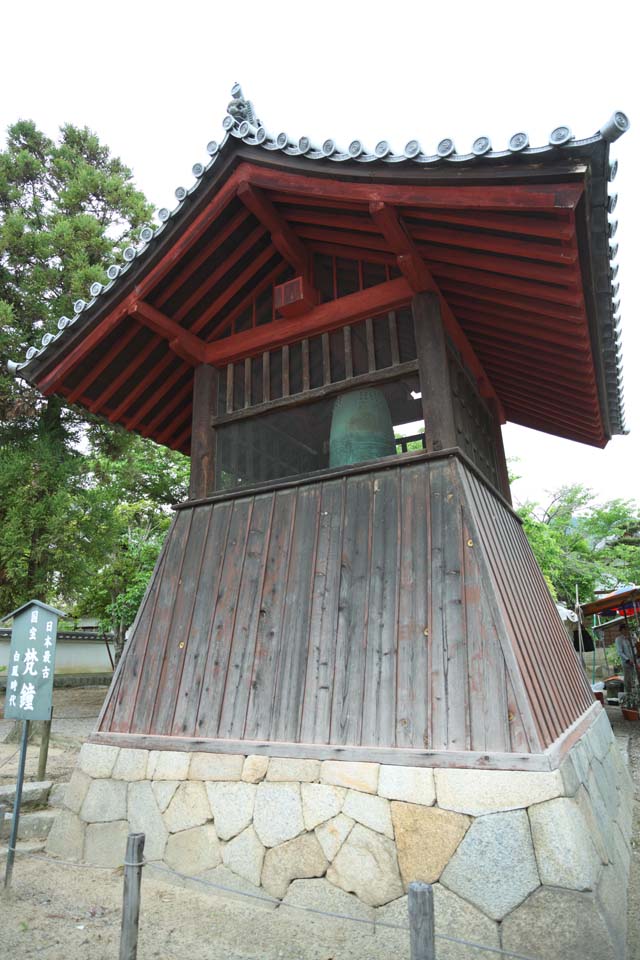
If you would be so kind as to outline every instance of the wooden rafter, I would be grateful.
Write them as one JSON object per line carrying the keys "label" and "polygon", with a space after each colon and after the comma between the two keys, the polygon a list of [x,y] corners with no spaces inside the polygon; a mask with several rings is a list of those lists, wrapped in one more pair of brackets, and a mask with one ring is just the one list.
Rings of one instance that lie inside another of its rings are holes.
{"label": "wooden rafter", "polygon": [[258,254],[254,260],[243,270],[207,308],[202,311],[190,328],[192,333],[197,333],[207,326],[221,311],[251,280],[254,275],[273,258],[276,252],[272,246],[268,246]]}
{"label": "wooden rafter", "polygon": [[98,377],[128,345],[135,336],[140,332],[141,328],[137,322],[132,322],[130,327],[121,338],[117,339],[110,349],[104,353],[100,359],[77,384],[72,390],[66,393],[66,400],[71,404],[79,400],[90,386]]}
{"label": "wooden rafter", "polygon": [[168,340],[173,352],[194,366],[204,362],[203,358],[205,345],[202,341],[159,310],[144,300],[138,300],[133,307],[133,311],[140,321],[164,339]]}
{"label": "wooden rafter", "polygon": [[273,245],[288,263],[301,275],[308,279],[310,271],[310,258],[307,250],[287,221],[282,217],[266,194],[246,181],[238,188],[238,197],[266,229],[270,232]]}
{"label": "wooden rafter", "polygon": [[209,334],[208,340],[213,341],[234,323],[251,304],[258,297],[270,286],[274,284],[290,268],[281,262],[275,267],[269,271],[265,277],[251,289],[219,323]]}
{"label": "wooden rafter", "polygon": [[[160,386],[155,389],[150,397],[143,403],[139,409],[124,419],[124,425],[129,429],[137,429],[139,425],[144,419],[158,404],[164,395],[169,392],[184,375],[187,368],[183,362],[175,367],[169,374],[160,381]],[[143,388],[142,393],[152,383],[158,380],[162,375],[166,367],[173,358],[173,354],[169,353],[141,382]],[[135,399],[133,392],[130,399]]]}
{"label": "wooden rafter", "polygon": [[492,400],[496,403],[502,422],[504,417],[500,401],[482,364],[439,288],[429,268],[423,259],[413,240],[407,232],[396,209],[382,202],[370,203],[370,214],[397,258],[398,266],[415,293],[432,292],[439,297],[443,322],[447,333],[459,351],[463,359],[476,378],[481,395]]}
{"label": "wooden rafter", "polygon": [[88,408],[91,412],[98,412],[106,404],[129,379],[135,375],[135,371],[150,355],[158,347],[158,342],[152,337],[139,352],[125,367],[117,376],[112,377],[104,389],[92,400],[87,404]]}

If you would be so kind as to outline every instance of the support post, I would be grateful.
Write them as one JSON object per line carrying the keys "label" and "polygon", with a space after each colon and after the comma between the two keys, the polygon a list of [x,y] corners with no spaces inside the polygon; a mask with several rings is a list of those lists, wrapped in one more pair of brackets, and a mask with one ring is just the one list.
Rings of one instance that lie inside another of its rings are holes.
{"label": "support post", "polygon": [[408,904],[410,935],[410,960],[436,960],[433,894],[432,885],[421,882],[411,882],[408,888]]}
{"label": "support post", "polygon": [[137,954],[138,933],[140,906],[140,894],[145,833],[130,833],[128,836],[125,857],[124,870],[123,904],[119,960],[136,960]]}
{"label": "support post", "polygon": [[438,295],[430,293],[423,293],[413,297],[412,307],[422,398],[422,408],[425,425],[426,448],[430,453],[458,446],[445,334]]}
{"label": "support post", "polygon": [[207,364],[201,364],[194,369],[191,452],[190,499],[200,499],[212,494],[215,488],[216,430],[212,422],[218,411],[218,399],[219,371],[214,367]]}
{"label": "support post", "polygon": [[11,883],[18,833],[21,800],[23,787],[30,722],[23,719],[23,726],[15,794],[12,825],[8,848],[5,875],[5,888],[9,887]]}
{"label": "support post", "polygon": [[486,401],[492,415],[494,435],[494,446],[498,477],[500,482],[501,491],[506,500],[512,505],[512,501],[508,470],[503,441],[502,431],[498,407],[497,403],[490,398]]}
{"label": "support post", "polygon": [[40,749],[39,753],[37,779],[41,782],[46,779],[46,770],[48,757],[52,720],[42,721]]}

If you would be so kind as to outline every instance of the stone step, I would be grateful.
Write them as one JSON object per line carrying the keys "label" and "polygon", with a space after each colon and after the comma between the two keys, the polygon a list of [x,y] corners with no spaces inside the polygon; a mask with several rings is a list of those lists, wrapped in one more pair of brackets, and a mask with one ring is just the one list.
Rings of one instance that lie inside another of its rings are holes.
{"label": "stone step", "polygon": [[[44,781],[40,782],[25,782],[23,786],[21,805],[22,809],[46,806],[48,801],[49,795],[52,785],[52,781]],[[14,805],[16,788],[14,784],[4,786],[0,787],[0,804],[12,810]]]}
{"label": "stone step", "polygon": [[[19,841],[16,846],[16,858],[18,861],[20,853],[41,853],[44,849],[44,842],[40,841],[33,841],[21,842]],[[8,847],[6,843],[3,842],[0,846],[0,861],[6,859],[8,851]]]}
{"label": "stone step", "polygon": [[58,809],[64,806],[64,798],[68,785],[67,781],[62,783],[54,783],[49,793],[48,802],[49,807],[52,807]]}
{"label": "stone step", "polygon": [[[18,841],[46,840],[57,815],[58,811],[54,809],[46,809],[32,812],[21,813],[19,821],[18,836]],[[0,838],[4,843],[10,834],[12,814],[5,814],[4,824],[0,824]]]}

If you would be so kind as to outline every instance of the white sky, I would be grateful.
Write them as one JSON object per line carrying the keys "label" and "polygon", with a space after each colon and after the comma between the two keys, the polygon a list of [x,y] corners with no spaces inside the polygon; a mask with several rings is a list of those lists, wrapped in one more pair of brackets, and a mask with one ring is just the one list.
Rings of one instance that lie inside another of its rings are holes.
{"label": "white sky", "polygon": [[534,4],[463,0],[446,4],[399,0],[320,0],[314,3],[267,0],[225,4],[195,0],[185,3],[110,0],[108,4],[36,1],[3,5],[0,68],[0,131],[19,118],[32,119],[52,138],[64,121],[91,127],[133,170],[137,184],[157,207],[174,205],[173,189],[192,185],[192,163],[206,160],[206,142],[220,138],[232,82],[239,80],[268,131],[308,136],[316,143],[332,136],[341,147],[358,137],[370,148],[385,138],[399,151],[414,137],[431,153],[440,139],[452,136],[460,152],[467,152],[476,136],[489,135],[496,149],[504,148],[512,133],[525,129],[533,146],[545,144],[553,127],[567,123],[577,137],[592,135],[618,108],[630,115],[631,129],[612,148],[621,165],[612,189],[619,193],[618,231],[627,425],[632,436],[614,438],[603,451],[510,425],[504,429],[507,456],[519,457],[515,497],[541,500],[559,485],[580,482],[594,489],[600,499],[639,498],[640,440],[640,340],[636,318],[640,272],[637,267],[640,214],[639,165],[640,97],[637,32],[632,3],[610,0],[606,7],[591,0],[539,0]]}

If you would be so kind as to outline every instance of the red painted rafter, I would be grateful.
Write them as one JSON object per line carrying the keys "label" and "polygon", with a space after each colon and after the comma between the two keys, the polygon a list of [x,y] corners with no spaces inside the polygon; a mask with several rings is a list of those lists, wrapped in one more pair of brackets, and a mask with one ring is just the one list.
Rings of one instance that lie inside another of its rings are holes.
{"label": "red painted rafter", "polygon": [[378,263],[388,265],[396,265],[396,257],[392,254],[378,250],[373,250],[362,247],[341,244],[336,242],[325,242],[319,241],[310,241],[309,247],[312,252],[350,259],[358,259],[372,263]]}
{"label": "red painted rafter", "polygon": [[272,202],[266,194],[249,183],[243,183],[238,190],[238,197],[266,229],[270,232],[273,245],[287,262],[300,274],[308,279],[310,272],[310,258],[307,250],[287,221],[281,217]]}
{"label": "red painted rafter", "polygon": [[407,232],[395,208],[380,202],[370,203],[370,212],[374,222],[397,257],[398,266],[415,292],[431,291],[439,296],[445,329],[459,351],[463,359],[476,378],[480,392],[484,397],[492,399],[496,402],[501,419],[504,419],[500,401],[476,353],[441,292],[429,268],[423,259],[414,242]]}
{"label": "red painted rafter", "polygon": [[[192,392],[192,383],[190,379],[176,392],[171,391],[169,400],[162,408],[156,416],[147,424],[140,426],[139,431],[143,436],[151,436],[154,432],[172,413]],[[163,396],[169,391],[163,391]],[[159,442],[161,442],[157,437],[153,437]]]}
{"label": "red painted rafter", "polygon": [[143,300],[138,300],[133,307],[133,311],[140,321],[161,337],[169,341],[170,346],[173,352],[194,366],[204,362],[205,343],[182,327],[155,307]]}
{"label": "red painted rafter", "polygon": [[158,345],[158,341],[152,337],[124,369],[116,376],[111,379],[106,387],[101,391],[99,395],[86,404],[88,408],[91,412],[99,412],[101,409],[118,390],[135,374],[135,370],[146,361],[149,356]]}
{"label": "red painted rafter", "polygon": [[159,308],[184,285],[200,266],[213,256],[216,252],[245,221],[250,214],[243,206],[221,230],[217,232],[210,242],[206,244],[196,257],[190,258],[184,267],[176,274],[172,280],[158,296],[154,297],[154,305]]}
{"label": "red painted rafter", "polygon": [[525,338],[531,341],[532,346],[539,343],[540,347],[547,346],[549,350],[557,354],[557,346],[573,351],[576,357],[586,357],[589,353],[589,342],[586,328],[569,325],[562,326],[546,318],[540,318],[531,314],[522,315],[513,311],[509,316],[493,310],[489,307],[485,310],[460,298],[448,297],[449,301],[459,320],[471,326],[477,321],[504,335]]}
{"label": "red painted rafter", "polygon": [[[130,430],[136,429],[145,417],[154,410],[161,398],[167,394],[184,375],[188,367],[185,363],[181,362],[165,378],[160,381],[159,385],[136,412],[124,418],[123,423]],[[168,353],[166,358],[157,365],[152,372],[143,378],[142,384],[143,388],[142,393],[147,389],[149,385],[160,377],[169,363],[162,362],[174,360],[172,353]],[[128,400],[135,400],[133,392]],[[131,402],[127,402],[127,409],[131,406]],[[143,395],[139,392],[138,396]]]}
{"label": "red painted rafter", "polygon": [[235,321],[252,303],[257,298],[270,286],[274,284],[290,268],[285,264],[281,262],[273,269],[254,287],[239,302],[224,318],[214,329],[208,337],[208,341],[213,341],[232,325]]}
{"label": "red painted rafter", "polygon": [[438,283],[443,286],[442,280],[452,280],[487,288],[493,291],[500,291],[525,296],[531,299],[546,302],[558,312],[560,305],[579,308],[583,305],[582,294],[580,290],[574,290],[533,281],[477,270],[470,268],[439,263],[434,265],[433,273]]}
{"label": "red painted rafter", "polygon": [[515,309],[556,319],[562,322],[572,322],[583,325],[585,321],[584,315],[577,309],[573,309],[563,304],[555,304],[550,301],[523,295],[466,282],[461,286],[446,277],[441,277],[439,281],[440,289],[449,296],[467,296],[482,302]]}
{"label": "red painted rafter", "polygon": [[174,319],[178,322],[182,321],[189,313],[215,285],[225,278],[233,268],[264,236],[266,232],[262,225],[257,225],[234,249],[223,262],[204,279],[197,289],[193,291],[189,297],[173,312]]}
{"label": "red painted rafter", "polygon": [[98,362],[93,365],[89,371],[78,383],[73,389],[66,393],[66,399],[69,403],[73,403],[80,399],[88,388],[94,383],[99,376],[128,345],[135,336],[140,332],[141,328],[137,322],[132,321],[130,328],[125,332],[121,339],[118,339],[109,350],[104,353]]}
{"label": "red painted rafter", "polygon": [[437,224],[446,224],[468,226],[481,231],[494,231],[526,237],[531,236],[561,241],[570,239],[573,234],[573,230],[567,211],[556,210],[553,218],[527,218],[506,212],[479,213],[445,210],[429,211],[419,208],[407,208],[404,212],[405,216],[422,220],[426,219]]}
{"label": "red painted rafter", "polygon": [[228,286],[198,317],[196,321],[190,327],[191,332],[195,334],[207,326],[240,290],[251,281],[252,277],[273,257],[276,251],[270,246],[261,251],[256,257]]}

